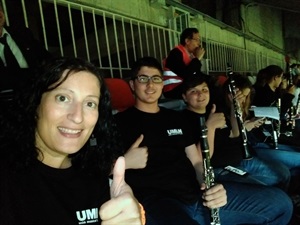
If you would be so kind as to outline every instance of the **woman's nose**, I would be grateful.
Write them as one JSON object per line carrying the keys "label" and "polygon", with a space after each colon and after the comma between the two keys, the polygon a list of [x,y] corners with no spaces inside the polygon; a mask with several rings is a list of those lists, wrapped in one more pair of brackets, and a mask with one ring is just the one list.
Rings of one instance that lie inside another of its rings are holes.
{"label": "woman's nose", "polygon": [[68,114],[68,119],[69,119],[76,123],[81,123],[83,120],[83,111],[82,104],[78,103],[74,103],[70,108],[70,110]]}

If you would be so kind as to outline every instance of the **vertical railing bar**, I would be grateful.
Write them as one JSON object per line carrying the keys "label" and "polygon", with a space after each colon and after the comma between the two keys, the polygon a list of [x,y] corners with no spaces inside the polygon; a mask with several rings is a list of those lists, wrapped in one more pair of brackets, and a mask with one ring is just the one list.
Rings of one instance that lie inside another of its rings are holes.
{"label": "vertical railing bar", "polygon": [[59,19],[57,8],[57,4],[56,0],[54,0],[54,6],[56,21],[57,29],[58,33],[59,43],[60,48],[61,56],[64,56],[63,48],[62,43],[60,28]]}
{"label": "vertical railing bar", "polygon": [[235,63],[234,54],[234,49],[227,47],[227,52],[229,52],[229,60],[231,60],[233,65],[235,65],[235,68],[234,68],[236,72],[238,69],[238,65],[236,61]]}
{"label": "vertical railing bar", "polygon": [[248,53],[246,50],[246,48],[243,55],[243,66],[246,70],[247,72],[248,70],[248,65],[250,64],[247,63]]}
{"label": "vertical railing bar", "polygon": [[[222,52],[220,48],[220,53],[218,49],[218,46],[216,42],[214,46],[215,48],[215,52],[216,64],[216,68],[218,68],[217,72],[218,71],[219,72],[223,70],[222,66],[224,66],[219,62],[219,58],[221,57],[221,54],[223,58],[224,56],[223,57]],[[225,57],[224,60],[226,60]],[[219,53],[218,55],[218,51]]]}
{"label": "vertical railing bar", "polygon": [[22,8],[25,22],[24,20],[25,24],[25,25],[28,29],[28,21],[26,8],[25,3],[25,1],[23,0],[21,2],[22,4]]}
{"label": "vertical railing bar", "polygon": [[112,79],[113,78],[114,78],[113,70],[112,68],[112,64],[110,50],[109,38],[108,37],[107,25],[105,12],[104,11],[103,18],[104,28],[106,41],[107,47],[107,55],[109,63],[110,71]]}
{"label": "vertical railing bar", "polygon": [[[224,70],[223,63],[223,61],[221,59],[225,60],[226,62],[227,60],[224,55],[223,53],[223,49],[216,43],[215,47],[216,61],[217,59],[216,64],[218,69],[219,67],[219,71],[217,72]],[[218,53],[219,51],[219,55]]]}
{"label": "vertical railing bar", "polygon": [[48,47],[47,38],[45,25],[43,11],[42,6],[42,2],[43,1],[39,0],[39,8],[41,17],[41,21],[43,34],[44,41],[44,45],[46,49],[47,51],[48,49]]}
{"label": "vertical railing bar", "polygon": [[89,46],[87,38],[86,28],[85,23],[85,19],[84,14],[83,7],[80,7],[81,13],[82,22],[84,37],[86,49],[87,59],[89,61],[91,61],[89,50]]}
{"label": "vertical railing bar", "polygon": [[[207,64],[208,66],[211,60],[211,53],[210,44],[209,40],[206,40],[206,54],[205,52],[206,56],[206,60],[208,61]],[[211,68],[211,67],[212,66],[208,67]]]}
{"label": "vertical railing bar", "polygon": [[245,69],[244,64],[245,66],[244,61],[244,52],[241,48],[239,51],[240,66],[240,68],[243,73],[246,72]]}
{"label": "vertical railing bar", "polygon": [[134,61],[138,60],[137,59],[136,51],[135,44],[135,40],[134,42],[135,38],[133,30],[133,27],[132,20],[130,20],[131,33],[132,39],[133,50],[134,56]]}
{"label": "vertical railing bar", "polygon": [[235,71],[235,65],[230,56],[231,53],[230,52],[228,48],[225,44],[222,44],[223,51],[226,56],[226,61],[223,61],[224,70],[226,70],[226,62],[230,62],[231,66],[232,66],[232,70]]}
{"label": "vertical railing bar", "polygon": [[99,62],[99,67],[101,68],[102,66],[101,53],[99,41],[98,32],[96,18],[95,14],[95,10],[94,9],[92,10],[93,18],[94,29],[95,35],[96,45],[98,58]]}
{"label": "vertical railing bar", "polygon": [[237,61],[237,65],[238,65],[237,71],[240,72],[242,71],[241,64],[241,60],[242,58],[238,56],[241,56],[240,53],[239,49],[235,48],[234,54],[235,53],[233,57],[234,57],[235,61]]}
{"label": "vertical railing bar", "polygon": [[122,17],[122,28],[123,32],[124,46],[125,49],[126,63],[128,69],[130,67],[129,62],[128,46],[127,46],[126,31],[125,26],[124,17]]}
{"label": "vertical railing bar", "polygon": [[[212,71],[214,71],[216,68],[214,61],[214,47],[212,42],[210,42],[210,62],[211,66],[210,67]],[[213,68],[214,70],[212,70]]]}
{"label": "vertical railing bar", "polygon": [[[157,37],[158,41],[158,45],[159,53],[159,57],[160,61],[161,61],[163,57],[162,55],[162,51],[161,44],[162,46],[161,42],[161,38],[159,30],[159,28],[157,28],[157,33],[158,39]],[[156,45],[155,47],[157,47]]]}
{"label": "vertical railing bar", "polygon": [[119,70],[120,74],[120,78],[124,77],[122,75],[121,61],[120,56],[119,46],[118,39],[118,33],[116,27],[116,21],[115,14],[113,14],[113,24],[115,36],[116,51],[118,62]]}
{"label": "vertical railing bar", "polygon": [[210,67],[211,71],[212,69],[216,70],[216,67],[214,63],[214,54],[213,50],[214,52],[213,43],[210,42]]}
{"label": "vertical railing bar", "polygon": [[232,63],[233,66],[234,64],[234,71],[237,71],[237,62],[235,62],[233,57],[234,49],[233,49],[228,46],[226,48],[228,53],[230,53],[228,55],[229,59]]}
{"label": "vertical railing bar", "polygon": [[[164,30],[163,31],[164,45],[164,53],[163,54],[165,55],[162,55],[162,59],[166,57],[167,57],[168,51],[167,47],[167,43],[165,42],[167,42],[166,37],[166,32],[168,31]],[[170,39],[170,35],[168,35],[169,39]],[[170,40],[168,41],[170,42]]]}
{"label": "vertical railing bar", "polygon": [[242,72],[241,63],[242,58],[240,53],[242,52],[238,49],[235,49],[235,54],[234,57],[236,62],[237,60],[238,67],[237,71]]}
{"label": "vertical railing bar", "polygon": [[[182,15],[179,16],[180,26],[179,30],[181,33],[182,29]],[[176,25],[177,27],[177,22]]]}
{"label": "vertical railing bar", "polygon": [[151,26],[151,31],[152,35],[151,33],[152,39],[153,48],[154,52],[153,53],[155,58],[158,58],[156,54],[156,48],[157,44],[156,46],[155,43],[156,38],[154,38],[155,34],[154,36],[153,26]]}
{"label": "vertical railing bar", "polygon": [[[214,59],[215,71],[218,72],[218,69],[221,70],[220,66],[222,66],[218,64],[218,59],[219,55],[217,53],[217,47],[216,43],[213,43],[214,55]],[[221,55],[221,52],[220,53]]]}
{"label": "vertical railing bar", "polygon": [[[170,42],[169,50],[170,50],[178,43],[173,42],[177,39],[176,34],[175,32],[172,32],[173,38],[172,42]],[[169,32],[171,32],[170,30]],[[173,45],[174,45],[174,46],[173,47]]]}
{"label": "vertical railing bar", "polygon": [[235,48],[234,51],[234,56],[233,56],[235,61],[237,61],[237,67],[238,65],[237,71],[240,72],[242,71],[241,64],[241,60],[242,58],[238,56],[241,56],[240,53],[239,49]]}
{"label": "vertical railing bar", "polygon": [[212,69],[211,60],[212,56],[211,55],[211,45],[210,41],[206,39],[206,42],[207,46],[206,44],[207,48],[206,46],[207,50],[207,54],[208,54],[206,58],[207,58],[207,71],[208,75],[210,73]]}
{"label": "vertical railing bar", "polygon": [[2,4],[3,10],[5,14],[5,22],[7,26],[11,26],[10,25],[8,14],[10,13],[8,13],[5,0],[2,0]]}
{"label": "vertical railing bar", "polygon": [[149,40],[148,34],[147,25],[148,24],[144,24],[145,34],[146,44],[147,50],[147,54],[149,57],[150,53]]}
{"label": "vertical railing bar", "polygon": [[72,13],[70,4],[68,4],[68,9],[70,24],[71,31],[72,43],[74,52],[74,56],[77,57],[77,51],[75,39],[73,25]]}
{"label": "vertical railing bar", "polygon": [[139,41],[141,52],[140,58],[141,57],[143,57],[143,53],[142,40],[140,27],[140,23],[138,21],[138,29],[139,37]]}
{"label": "vertical railing bar", "polygon": [[[218,73],[219,72],[224,70],[224,62],[223,60],[227,61],[226,56],[224,54],[223,49],[221,45],[216,44],[216,55],[218,56],[217,59],[218,60],[217,63],[219,69]],[[220,54],[217,53],[220,52]]]}

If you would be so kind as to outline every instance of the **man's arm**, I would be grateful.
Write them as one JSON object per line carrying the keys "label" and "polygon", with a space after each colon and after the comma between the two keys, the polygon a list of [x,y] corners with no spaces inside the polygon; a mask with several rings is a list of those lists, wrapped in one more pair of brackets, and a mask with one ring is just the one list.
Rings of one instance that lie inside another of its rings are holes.
{"label": "man's arm", "polygon": [[[210,208],[216,208],[224,206],[227,202],[227,196],[226,191],[223,186],[222,184],[216,184],[216,185],[205,191],[202,198],[203,198],[203,205],[206,206]],[[197,179],[199,183],[201,190],[205,190],[205,185],[203,179],[203,160],[202,156],[201,151],[200,149],[197,149],[196,145],[193,144],[185,148],[185,151],[187,156],[191,162],[196,172]]]}
{"label": "man's arm", "polygon": [[188,146],[185,148],[185,152],[187,156],[191,162],[195,170],[197,178],[197,179],[198,180],[200,187],[204,181],[203,180],[203,160],[202,156],[201,151],[198,150],[195,144]]}

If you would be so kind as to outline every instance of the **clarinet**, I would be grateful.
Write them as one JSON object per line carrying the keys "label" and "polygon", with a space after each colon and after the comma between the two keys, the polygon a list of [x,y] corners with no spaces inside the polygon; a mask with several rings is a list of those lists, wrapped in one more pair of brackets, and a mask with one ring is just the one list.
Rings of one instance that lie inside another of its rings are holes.
{"label": "clarinet", "polygon": [[[288,119],[287,123],[288,127],[288,131],[286,133],[287,136],[293,136],[293,131],[295,128],[295,121],[293,120],[294,112],[294,108],[292,104],[290,108],[289,107],[288,115]],[[292,69],[289,65],[289,70],[288,85],[287,89],[289,89],[292,85],[293,87],[293,74]]]}
{"label": "clarinet", "polygon": [[289,66],[291,65],[288,65],[289,69],[288,70],[289,77],[288,78],[288,86],[292,86],[293,84],[293,71],[291,67]]}
{"label": "clarinet", "polygon": [[297,116],[300,112],[299,108],[300,106],[300,94],[299,92],[298,97],[295,109],[295,116]]}
{"label": "clarinet", "polygon": [[[205,124],[205,117],[200,117],[200,121],[201,135],[200,142],[201,150],[203,158],[204,176],[204,181],[207,189],[215,185],[213,167],[211,166],[210,157],[209,147],[207,137],[207,128]],[[215,208],[211,209],[211,220],[210,225],[221,225],[220,221],[219,212],[219,208]]]}
{"label": "clarinet", "polygon": [[244,152],[244,159],[250,159],[252,158],[252,154],[251,156],[248,146],[248,143],[246,130],[244,126],[242,116],[242,111],[239,102],[235,100],[236,94],[235,82],[233,78],[232,79],[233,73],[231,67],[228,63],[227,65],[227,72],[229,80],[229,84],[228,86],[230,94],[231,92],[234,109],[235,115],[240,133],[240,137],[242,140]]}
{"label": "clarinet", "polygon": [[279,113],[279,119],[277,123],[275,121],[275,128],[274,130],[273,124],[272,122],[273,136],[274,148],[277,149],[278,149],[278,139],[280,135],[281,123],[280,119],[281,109],[281,98],[278,98],[277,103],[276,105]]}

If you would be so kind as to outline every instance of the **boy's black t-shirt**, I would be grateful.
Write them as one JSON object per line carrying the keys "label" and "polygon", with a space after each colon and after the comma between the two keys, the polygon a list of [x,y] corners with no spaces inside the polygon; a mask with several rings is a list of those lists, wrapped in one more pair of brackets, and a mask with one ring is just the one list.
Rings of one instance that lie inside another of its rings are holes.
{"label": "boy's black t-shirt", "polygon": [[159,113],[147,113],[132,107],[123,112],[117,114],[116,117],[117,124],[120,130],[126,150],[132,145],[141,134],[145,136],[140,146],[148,146],[148,157],[147,166],[143,169],[132,169],[126,170],[126,181],[132,188],[136,197],[142,199],[152,194],[162,195],[172,197],[190,203],[197,201],[200,196],[200,187],[197,180],[194,168],[190,161],[187,157],[185,151],[185,147],[192,145],[194,142],[189,130],[187,129],[186,124],[178,112],[161,107]]}
{"label": "boy's black t-shirt", "polygon": [[1,165],[1,182],[6,182],[1,184],[1,200],[0,209],[1,221],[6,225],[5,221],[13,221],[12,224],[52,225],[83,224],[100,224],[101,220],[99,216],[99,207],[110,198],[109,182],[107,176],[97,177],[89,176],[71,167],[67,169],[58,169],[47,166],[37,160],[34,167],[29,170],[16,172],[9,171],[7,166],[5,170]]}
{"label": "boy's black t-shirt", "polygon": [[[230,125],[227,120],[227,127],[222,129],[216,129],[215,131],[214,148],[214,152],[211,158],[211,163],[214,168],[223,167],[229,165],[235,166],[239,164],[243,158],[243,154],[242,143],[240,137],[234,138],[229,138],[230,132]],[[187,119],[191,128],[194,138],[195,143],[198,143],[201,136],[200,122],[199,118],[207,115],[196,113],[192,111],[186,109],[182,111],[183,117]]]}

